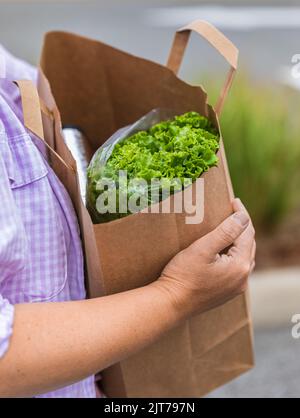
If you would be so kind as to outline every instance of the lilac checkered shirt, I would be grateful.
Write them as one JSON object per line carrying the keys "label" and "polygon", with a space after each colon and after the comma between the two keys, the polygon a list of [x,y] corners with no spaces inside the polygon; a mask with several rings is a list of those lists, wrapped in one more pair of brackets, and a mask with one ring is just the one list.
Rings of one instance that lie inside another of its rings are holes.
{"label": "lilac checkered shirt", "polygon": [[[22,115],[19,90],[10,80],[19,79],[36,79],[36,70],[25,63],[12,57],[0,46],[1,63],[5,63],[6,78],[0,80],[0,272],[0,358],[8,350],[14,322],[14,305],[20,303],[53,302],[85,299],[82,251],[77,220],[68,194],[46,161],[43,143],[27,131],[22,124]],[[84,380],[62,389],[38,397],[96,397],[94,377],[92,376]]]}

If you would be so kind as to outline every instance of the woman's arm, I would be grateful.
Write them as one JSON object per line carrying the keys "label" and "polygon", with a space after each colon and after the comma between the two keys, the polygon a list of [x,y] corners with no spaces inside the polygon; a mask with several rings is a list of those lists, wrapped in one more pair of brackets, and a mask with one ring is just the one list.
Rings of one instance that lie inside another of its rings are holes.
{"label": "woman's arm", "polygon": [[[225,302],[243,291],[253,262],[255,248],[253,228],[242,206],[235,202],[237,213],[226,220],[215,230],[197,241],[177,255],[166,267],[160,278],[150,285],[122,293],[90,300],[59,303],[24,304],[15,306],[15,322],[13,334],[8,352],[0,361],[0,397],[30,396],[54,390],[73,383],[99,371],[139,350],[192,314],[204,311]],[[218,255],[222,249],[226,248],[233,244],[227,255]]]}

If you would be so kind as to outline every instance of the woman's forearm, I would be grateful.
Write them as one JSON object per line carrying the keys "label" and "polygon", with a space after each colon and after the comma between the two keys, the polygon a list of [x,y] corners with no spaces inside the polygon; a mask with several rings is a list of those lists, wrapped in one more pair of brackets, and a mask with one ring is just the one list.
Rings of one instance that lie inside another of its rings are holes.
{"label": "woman's forearm", "polygon": [[13,334],[8,352],[0,361],[0,396],[4,397],[13,396],[30,396],[54,390],[73,383],[93,374],[130,355],[153,341],[178,323],[179,318],[164,290],[154,283],[148,286],[122,293],[91,300],[57,303],[20,304],[15,306],[15,320]]}

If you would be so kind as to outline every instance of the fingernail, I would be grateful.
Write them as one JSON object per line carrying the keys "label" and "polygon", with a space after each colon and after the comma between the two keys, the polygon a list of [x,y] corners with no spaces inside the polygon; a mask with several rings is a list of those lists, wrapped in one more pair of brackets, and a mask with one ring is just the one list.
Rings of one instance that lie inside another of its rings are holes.
{"label": "fingernail", "polygon": [[239,211],[233,214],[233,218],[241,224],[241,226],[245,227],[246,226],[249,224],[249,218],[247,214],[241,211]]}

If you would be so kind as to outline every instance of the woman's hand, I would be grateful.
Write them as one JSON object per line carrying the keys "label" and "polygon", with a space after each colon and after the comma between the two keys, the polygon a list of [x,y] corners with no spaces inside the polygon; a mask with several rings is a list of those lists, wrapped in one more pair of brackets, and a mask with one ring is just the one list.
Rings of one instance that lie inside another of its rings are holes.
{"label": "woman's hand", "polygon": [[198,312],[203,312],[222,304],[245,291],[248,277],[254,266],[254,261],[256,245],[254,238],[255,233],[249,215],[239,199],[234,199],[233,204],[235,212],[214,230],[196,241],[173,258],[165,268],[160,278],[156,283],[167,292],[177,312],[184,318]]}

